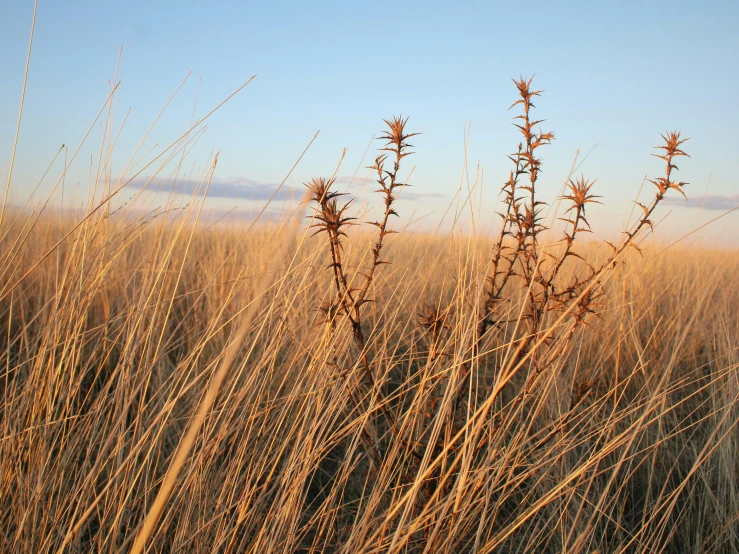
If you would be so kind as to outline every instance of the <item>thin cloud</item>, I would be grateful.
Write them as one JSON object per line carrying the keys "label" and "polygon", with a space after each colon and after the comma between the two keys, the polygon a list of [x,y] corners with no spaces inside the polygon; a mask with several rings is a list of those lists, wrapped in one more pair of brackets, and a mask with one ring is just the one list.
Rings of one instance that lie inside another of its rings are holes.
{"label": "thin cloud", "polygon": [[373,177],[361,176],[357,175],[356,177],[348,176],[338,176],[335,180],[335,184],[345,184],[347,185],[351,183],[352,187],[357,187],[365,185],[369,183],[375,183],[375,178]]}
{"label": "thin cloud", "polygon": [[[271,198],[280,185],[275,183],[265,183],[242,177],[216,179],[212,181],[208,190],[208,198],[236,199],[260,201],[265,201]],[[167,192],[171,191],[176,194],[186,196],[191,196],[200,190],[201,194],[205,189],[204,185],[201,189],[202,182],[190,179],[180,179],[175,182],[171,181],[159,181],[155,180],[147,186],[150,178],[138,178],[130,182],[128,186],[135,189],[141,189],[145,188],[159,192]],[[275,200],[284,200],[301,197],[302,191],[289,186],[285,185],[276,193]]]}
{"label": "thin cloud", "polygon": [[687,201],[683,198],[668,197],[663,200],[665,204],[677,207],[698,208],[702,208],[708,210],[730,210],[739,207],[739,195],[706,195],[708,196],[689,197]]}
{"label": "thin cloud", "polygon": [[200,218],[202,222],[211,225],[223,222],[252,222],[259,216],[261,222],[275,223],[286,217],[290,212],[276,209],[268,209],[261,212],[255,209],[250,211],[246,211],[234,209],[207,209],[202,212]]}
{"label": "thin cloud", "polygon": [[398,198],[399,201],[436,201],[447,200],[450,198],[447,194],[428,192],[429,193],[419,192],[414,192],[408,189],[402,191]]}
{"label": "thin cloud", "polygon": [[[260,182],[244,177],[217,178],[211,182],[208,192],[208,198],[215,198],[260,201],[269,200],[278,188],[279,184]],[[171,192],[178,195],[191,196],[200,190],[201,194],[205,189],[200,181],[189,179],[180,179],[175,182],[171,180],[160,180],[154,179],[149,185],[150,177],[135,178],[127,186],[139,190],[145,188],[153,191],[167,193]],[[399,201],[436,201],[448,199],[448,195],[440,193],[428,192],[423,192],[416,187],[409,187],[403,189],[399,197]],[[294,187],[285,185],[276,193],[275,200],[290,200],[294,198],[300,199],[304,191],[303,187]],[[372,179],[356,177],[352,184],[352,188],[365,184],[371,183]],[[351,177],[341,176],[336,179],[336,184],[347,184],[351,181]]]}
{"label": "thin cloud", "polygon": [[[435,201],[447,200],[451,197],[447,194],[431,192],[423,192],[421,187],[413,185],[402,188],[398,197],[398,201]],[[366,185],[376,187],[377,182],[375,177],[362,177],[340,176],[335,179],[335,184],[343,184],[348,185],[351,183],[351,189],[362,187]]]}

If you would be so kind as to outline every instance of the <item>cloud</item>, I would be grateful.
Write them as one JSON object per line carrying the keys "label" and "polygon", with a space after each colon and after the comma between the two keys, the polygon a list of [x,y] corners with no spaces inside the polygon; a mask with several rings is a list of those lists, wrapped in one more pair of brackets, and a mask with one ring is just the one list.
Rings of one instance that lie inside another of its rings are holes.
{"label": "cloud", "polygon": [[200,215],[200,219],[202,223],[211,225],[223,222],[253,222],[259,215],[259,220],[263,223],[267,222],[274,223],[284,219],[291,211],[284,211],[277,209],[268,209],[263,211],[255,209],[248,211],[233,209],[205,209]]}
{"label": "cloud", "polygon": [[[208,198],[238,199],[260,201],[266,201],[272,197],[279,185],[275,183],[264,183],[243,177],[234,177],[230,178],[214,178],[208,190]],[[159,180],[155,179],[147,186],[150,178],[136,178],[129,183],[128,187],[139,189],[147,188],[154,191],[167,193],[171,190],[175,194],[190,196],[200,189],[202,182],[190,179],[180,179],[173,183],[171,180]],[[275,200],[283,200],[295,198],[300,198],[304,191],[285,185],[277,193]],[[205,190],[203,186],[201,193]]]}
{"label": "cloud", "polygon": [[689,197],[687,201],[681,197],[668,197],[664,199],[664,204],[678,207],[697,208],[701,208],[709,210],[728,210],[739,207],[739,195],[706,195],[708,196]]}
{"label": "cloud", "polygon": [[341,184],[349,185],[351,183],[352,188],[375,183],[375,177],[359,176],[358,174],[356,177],[348,176],[340,176],[336,177],[335,181],[336,185]]}
{"label": "cloud", "polygon": [[[400,201],[426,201],[447,200],[451,197],[447,194],[431,192],[423,192],[421,187],[415,185],[411,185],[401,190],[398,199]],[[363,177],[357,176],[353,178],[350,176],[340,176],[335,179],[336,185],[349,185],[351,182],[351,188],[354,189],[366,186],[373,187],[372,191],[378,188],[377,182],[375,177]]]}
{"label": "cloud", "polygon": [[409,190],[403,190],[398,199],[400,201],[406,200],[407,201],[426,201],[447,200],[451,197],[447,194],[428,192],[430,193],[416,192]]}
{"label": "cloud", "polygon": [[[278,188],[279,184],[259,182],[245,177],[231,177],[227,178],[214,178],[208,191],[208,198],[238,199],[242,200],[263,201],[269,200]],[[140,177],[130,182],[127,186],[136,189],[146,188],[153,191],[167,193],[171,190],[175,194],[190,196],[200,189],[202,182],[190,179],[179,179],[173,184],[172,180],[155,179],[147,186],[151,178],[147,177]],[[403,189],[399,197],[399,201],[435,201],[448,199],[448,195],[439,193],[428,192],[421,192],[417,186]],[[281,200],[300,199],[304,192],[304,188],[284,185],[275,196],[275,200]],[[365,177],[356,177],[352,183],[351,189],[368,184],[372,185],[373,180]],[[336,179],[337,185],[350,183],[352,178],[348,176],[341,176]]]}

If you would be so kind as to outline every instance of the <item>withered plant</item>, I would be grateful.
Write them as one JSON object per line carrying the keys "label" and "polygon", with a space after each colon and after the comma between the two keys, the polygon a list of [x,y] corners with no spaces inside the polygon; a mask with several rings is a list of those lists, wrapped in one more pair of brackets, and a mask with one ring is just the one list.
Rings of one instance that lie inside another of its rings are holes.
{"label": "withered plant", "polygon": [[391,263],[381,257],[386,237],[397,232],[389,228],[390,217],[398,215],[394,207],[400,189],[408,185],[400,180],[401,160],[412,154],[408,140],[419,133],[406,133],[407,118],[397,116],[385,121],[386,129],[380,138],[385,144],[371,167],[376,174],[379,193],[383,201],[383,211],[381,219],[368,223],[378,229],[372,246],[369,267],[355,273],[362,282],[355,286],[354,276],[350,276],[343,256],[344,252],[343,241],[347,236],[346,230],[356,219],[346,214],[353,200],[343,202],[339,199],[347,194],[332,190],[333,179],[315,178],[308,184],[315,210],[313,227],[317,229],[314,234],[326,233],[331,259],[330,267],[333,277],[333,290],[327,302],[319,308],[325,316],[325,322],[334,328],[338,319],[346,319],[359,350],[359,362],[350,366],[361,365],[367,385],[370,389],[372,397],[379,407],[394,436],[400,438],[395,419],[383,398],[367,356],[367,342],[363,325],[363,306],[374,301],[369,295],[377,270],[381,265]]}
{"label": "withered plant", "polygon": [[[502,220],[499,233],[493,246],[479,313],[473,356],[477,355],[483,338],[494,328],[510,346],[513,354],[498,371],[512,368],[517,371],[525,360],[529,365],[528,377],[514,404],[531,391],[541,373],[561,359],[577,329],[586,324],[589,316],[598,316],[605,279],[628,247],[641,252],[638,244],[646,227],[653,231],[652,214],[671,188],[683,194],[684,182],[672,180],[676,169],[675,158],[688,155],[680,148],[687,141],[676,131],[662,135],[664,144],[656,147],[664,152],[655,155],[666,163],[664,175],[649,181],[658,189],[648,205],[635,201],[643,212],[617,245],[607,241],[612,253],[596,268],[575,251],[574,246],[582,234],[593,232],[587,217],[587,204],[600,204],[599,197],[591,191],[595,182],[582,177],[568,178],[564,194],[559,198],[565,208],[560,220],[565,224],[562,239],[551,243],[541,240],[548,228],[544,223],[544,209],[547,204],[540,199],[538,187],[543,166],[537,151],[554,140],[554,133],[539,130],[540,121],[532,116],[533,100],[544,91],[532,89],[532,78],[514,80],[519,97],[510,107],[521,107],[521,113],[514,117],[514,124],[523,136],[516,152],[508,157],[515,164],[502,188],[503,210],[498,214]],[[458,409],[467,389],[470,364],[464,364],[463,381],[457,404]],[[563,312],[569,316],[569,323],[556,321]],[[566,268],[568,259],[577,266]],[[513,374],[502,377],[508,382]]]}
{"label": "withered plant", "polygon": [[[599,204],[598,197],[590,191],[595,183],[582,177],[568,179],[565,194],[560,197],[566,208],[560,220],[567,226],[555,248],[541,242],[540,235],[549,229],[543,224],[542,211],[546,203],[537,196],[537,186],[542,165],[536,150],[554,140],[553,133],[536,130],[541,121],[532,119],[533,99],[544,91],[531,89],[532,79],[521,78],[515,81],[520,97],[511,107],[522,106],[522,113],[514,118],[523,138],[517,152],[510,157],[515,166],[502,189],[504,208],[500,233],[494,245],[480,314],[478,339],[492,327],[499,327],[504,310],[500,307],[511,299],[506,293],[508,285],[517,286],[526,291],[526,302],[522,317],[527,327],[517,347],[519,357],[524,356],[542,327],[546,313],[566,311],[571,314],[576,324],[583,324],[588,315],[597,313],[596,300],[602,293],[600,286],[607,269],[614,267],[616,261],[627,247],[637,248],[638,235],[645,226],[652,227],[650,217],[669,189],[681,191],[685,183],[672,181],[672,172],[678,168],[674,163],[675,157],[688,155],[679,148],[688,139],[681,139],[679,131],[663,135],[664,144],[658,147],[666,152],[657,156],[666,162],[665,175],[651,181],[659,190],[648,207],[638,202],[644,213],[618,246],[611,244],[612,254],[600,267],[595,268],[574,250],[577,237],[592,231],[586,212],[587,204]],[[564,281],[563,267],[569,258],[587,268],[587,275],[580,279],[576,270],[569,281]],[[557,342],[551,334],[546,341]]]}

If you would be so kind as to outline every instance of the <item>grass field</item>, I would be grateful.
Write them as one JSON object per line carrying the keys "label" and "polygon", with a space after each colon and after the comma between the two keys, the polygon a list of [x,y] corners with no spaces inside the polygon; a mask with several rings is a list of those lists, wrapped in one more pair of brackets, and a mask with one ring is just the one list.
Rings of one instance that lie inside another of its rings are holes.
{"label": "grass field", "polygon": [[540,148],[553,139],[528,115],[534,92],[523,79],[517,83],[522,141],[502,193],[502,218],[491,236],[475,231],[402,232],[393,218],[409,167],[406,120],[389,119],[375,166],[379,183],[377,219],[365,219],[328,178],[308,183],[306,201],[276,223],[211,225],[196,221],[209,178],[185,209],[141,210],[136,203],[115,210],[105,198],[118,184],[104,182],[83,211],[5,209],[0,226],[0,552],[196,552],[739,552],[739,255],[736,251],[645,242],[662,197],[683,192],[672,161],[682,154],[680,135],[667,134],[661,150],[666,172],[647,185],[621,243],[610,245],[593,240],[585,213],[598,188],[574,177],[563,195],[558,231],[549,232],[551,214],[536,202]]}

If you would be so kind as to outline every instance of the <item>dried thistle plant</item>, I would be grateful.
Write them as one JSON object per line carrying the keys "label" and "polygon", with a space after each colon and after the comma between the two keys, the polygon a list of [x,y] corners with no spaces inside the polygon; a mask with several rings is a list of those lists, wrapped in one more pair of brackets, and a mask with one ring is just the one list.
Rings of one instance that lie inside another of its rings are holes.
{"label": "dried thistle plant", "polygon": [[599,290],[608,271],[613,269],[627,248],[633,248],[641,253],[638,241],[644,229],[648,228],[653,231],[652,216],[659,203],[663,200],[670,189],[678,191],[681,195],[685,196],[683,187],[689,183],[673,180],[673,172],[678,170],[675,159],[682,156],[690,156],[680,148],[688,139],[681,139],[681,132],[674,131],[660,135],[665,143],[654,148],[664,150],[664,153],[652,155],[665,161],[665,170],[662,176],[649,180],[658,190],[648,205],[634,201],[642,210],[643,214],[630,229],[623,232],[624,237],[620,243],[616,245],[608,241],[604,241],[611,249],[611,255],[597,269],[590,266],[590,276],[582,281],[576,281],[569,286],[553,294],[556,299],[561,301],[574,298],[579,298],[577,305],[572,308],[572,315],[579,319],[584,319],[586,310],[582,304],[590,298],[595,298],[602,296],[603,292]]}
{"label": "dried thistle plant", "polygon": [[355,218],[347,216],[346,212],[353,201],[349,200],[340,204],[338,199],[346,194],[330,190],[335,180],[321,177],[313,179],[305,185],[309,188],[312,202],[316,203],[313,227],[317,229],[313,235],[323,233],[327,235],[331,258],[330,268],[333,274],[336,297],[331,299],[328,304],[319,308],[325,313],[327,321],[334,325],[335,319],[339,314],[350,315],[353,301],[343,263],[343,248],[342,241],[347,235],[345,229],[350,226]]}
{"label": "dried thistle plant", "polygon": [[369,268],[358,273],[364,280],[361,286],[353,287],[344,269],[342,239],[347,236],[345,230],[356,219],[345,214],[353,200],[340,204],[338,199],[346,194],[332,191],[333,179],[317,178],[308,183],[315,206],[317,223],[312,226],[317,228],[316,234],[323,232],[327,233],[332,259],[331,268],[333,269],[336,298],[324,310],[327,314],[336,315],[340,313],[349,319],[354,335],[363,351],[365,347],[365,338],[362,326],[362,307],[373,300],[367,297],[375,277],[377,268],[381,265],[391,263],[380,258],[386,235],[398,232],[388,228],[390,217],[398,215],[394,208],[398,193],[401,188],[408,185],[399,180],[399,173],[402,159],[411,154],[408,139],[419,134],[405,132],[408,119],[401,116],[385,121],[387,129],[380,139],[385,141],[384,152],[376,158],[372,168],[377,174],[378,192],[382,196],[384,207],[382,219],[368,223],[378,228],[377,237],[372,247],[372,256]]}
{"label": "dried thistle plant", "polygon": [[[406,126],[408,119],[401,116],[396,116],[389,120],[383,120],[388,128],[379,139],[385,141],[385,145],[382,151],[387,153],[379,154],[371,168],[376,172],[379,188],[375,191],[382,196],[384,207],[383,215],[380,220],[368,223],[378,228],[377,238],[372,248],[372,257],[371,264],[367,272],[360,273],[365,281],[359,292],[359,301],[356,312],[357,327],[355,331],[363,342],[363,337],[359,309],[363,303],[368,302],[367,295],[374,279],[376,270],[380,265],[390,263],[380,258],[386,235],[398,232],[387,228],[391,216],[398,216],[394,206],[400,189],[410,185],[399,181],[399,173],[402,159],[412,154],[410,150],[413,146],[408,143],[408,139],[418,135],[420,133],[406,133]],[[391,165],[390,169],[386,169],[387,165]]]}
{"label": "dried thistle plant", "polygon": [[[530,370],[519,394],[508,408],[512,412],[526,395],[531,393],[543,372],[562,360],[577,329],[585,325],[591,316],[598,316],[602,306],[604,280],[628,247],[639,250],[638,239],[645,228],[652,228],[652,214],[671,188],[683,194],[684,182],[674,180],[676,158],[687,155],[681,148],[685,142],[677,131],[662,135],[664,144],[656,147],[663,151],[655,155],[666,163],[664,175],[650,181],[658,190],[648,205],[636,202],[644,212],[618,245],[609,244],[613,253],[598,267],[594,267],[574,249],[582,234],[592,233],[587,211],[589,204],[600,204],[599,197],[593,193],[594,181],[582,177],[568,179],[564,193],[560,198],[566,208],[560,219],[565,225],[562,238],[550,246],[539,240],[542,232],[548,230],[543,221],[543,210],[546,205],[539,197],[538,186],[543,164],[538,149],[554,141],[554,133],[539,130],[540,120],[533,118],[534,100],[544,91],[532,89],[532,79],[520,78],[514,81],[519,97],[510,107],[520,107],[521,112],[514,117],[514,125],[523,136],[515,153],[508,156],[514,166],[502,188],[503,210],[499,213],[502,223],[493,246],[472,349],[473,360],[483,361],[480,345],[490,329],[496,329],[502,339],[513,346],[513,358],[503,362],[510,367],[518,368],[525,359]],[[456,430],[468,389],[471,361],[461,364],[461,376],[455,387],[455,408],[449,417],[449,427]],[[552,327],[554,314],[559,317],[564,313],[570,316],[570,324]],[[432,314],[428,312],[421,325],[430,334],[435,330]],[[577,265],[565,272],[568,259]],[[508,319],[518,311],[522,316]]]}
{"label": "dried thistle plant", "polygon": [[399,437],[396,421],[383,399],[367,356],[367,342],[363,325],[363,306],[374,301],[369,295],[378,267],[389,262],[381,258],[386,236],[397,232],[388,227],[391,216],[399,216],[394,208],[399,190],[408,185],[400,180],[401,160],[412,154],[408,140],[419,133],[409,133],[405,130],[408,119],[398,116],[384,121],[387,127],[380,139],[386,143],[370,168],[376,172],[379,187],[377,191],[382,197],[384,209],[381,219],[369,223],[377,228],[377,236],[372,245],[370,266],[365,270],[357,272],[364,282],[359,286],[354,286],[346,271],[343,256],[343,239],[347,237],[346,229],[354,224],[355,218],[347,216],[347,211],[353,200],[342,202],[338,199],[346,194],[331,190],[334,179],[314,178],[308,185],[314,205],[316,223],[311,226],[318,228],[314,234],[326,233],[331,255],[331,267],[333,275],[333,293],[326,304],[319,309],[325,314],[325,321],[335,327],[337,317],[344,317],[349,323],[355,341],[359,350],[359,364],[363,368],[366,383],[394,436]]}
{"label": "dried thistle plant", "polygon": [[[520,97],[511,107],[521,106],[523,112],[514,118],[523,138],[515,155],[509,156],[515,167],[502,189],[505,209],[501,216],[503,220],[500,233],[493,249],[484,301],[481,310],[478,329],[478,341],[489,328],[497,324],[501,304],[508,298],[504,291],[512,279],[520,282],[521,287],[526,289],[527,305],[523,317],[528,323],[527,335],[523,337],[518,350],[520,356],[525,355],[534,337],[542,328],[542,322],[548,312],[568,310],[578,324],[583,323],[588,315],[598,313],[594,306],[601,293],[598,286],[605,270],[613,265],[627,247],[639,248],[635,239],[643,228],[652,226],[651,217],[656,207],[671,188],[683,194],[683,187],[686,183],[674,181],[671,174],[677,169],[675,158],[688,155],[680,148],[686,139],[681,139],[678,131],[663,135],[664,145],[658,146],[665,152],[655,155],[667,163],[664,176],[651,180],[658,191],[649,206],[636,202],[643,211],[643,215],[618,246],[609,243],[614,253],[600,268],[591,267],[573,248],[578,236],[592,231],[586,212],[588,204],[599,204],[598,196],[591,192],[594,182],[582,177],[568,180],[565,194],[560,198],[569,205],[560,219],[567,225],[562,240],[563,248],[554,252],[540,244],[539,234],[547,228],[542,224],[541,211],[546,204],[537,198],[537,184],[541,168],[541,159],[536,155],[537,149],[553,141],[554,133],[538,131],[537,127],[541,120],[532,119],[533,99],[543,91],[531,89],[532,80],[521,78],[514,81]],[[588,276],[581,279],[575,275],[569,283],[561,283],[563,266],[568,258],[575,259],[588,268]],[[571,307],[567,302],[578,299]],[[522,184],[524,174],[529,178]]]}
{"label": "dried thistle plant", "polygon": [[[537,155],[538,149],[554,141],[554,133],[536,130],[541,121],[532,119],[533,98],[540,96],[543,91],[531,89],[532,78],[513,80],[520,97],[509,108],[522,106],[522,113],[514,117],[521,122],[514,123],[524,137],[515,154],[508,156],[515,166],[502,189],[505,211],[499,215],[504,219],[500,232],[495,243],[491,260],[491,270],[486,279],[487,287],[478,329],[478,339],[482,337],[491,325],[496,325],[496,313],[503,298],[503,292],[511,277],[520,276],[528,282],[538,282],[541,277],[539,261],[538,235],[547,228],[542,223],[541,209],[547,204],[537,199],[537,184],[541,170],[541,160]],[[532,320],[532,328],[537,326],[536,310],[532,310],[527,316]],[[532,289],[531,296],[532,304],[537,305],[536,291]],[[528,174],[528,182],[520,182]]]}

